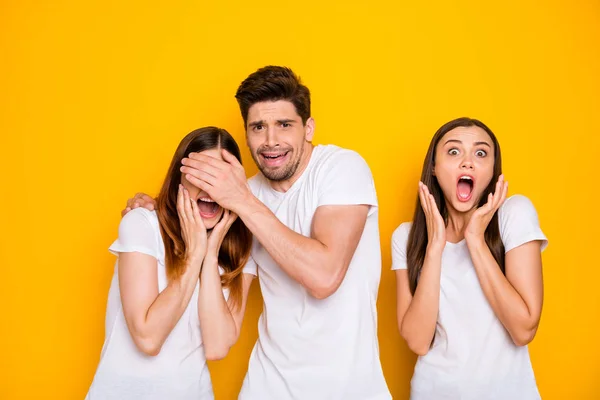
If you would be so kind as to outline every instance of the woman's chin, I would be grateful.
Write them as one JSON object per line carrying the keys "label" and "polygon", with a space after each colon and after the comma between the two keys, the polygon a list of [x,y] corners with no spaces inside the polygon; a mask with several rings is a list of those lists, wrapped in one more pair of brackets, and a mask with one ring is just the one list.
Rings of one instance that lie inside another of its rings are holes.
{"label": "woman's chin", "polygon": [[451,202],[451,207],[456,211],[460,213],[466,213],[472,210],[476,206],[478,202],[476,200],[473,195],[469,200],[465,201],[462,201],[456,198]]}
{"label": "woman's chin", "polygon": [[216,215],[208,217],[202,216],[202,218],[204,225],[207,230],[213,229],[215,227],[222,217],[223,213],[223,209],[221,207],[219,211],[219,212],[216,213]]}
{"label": "woman's chin", "polygon": [[204,225],[207,231],[213,229],[216,224],[212,221],[208,222],[204,220],[203,221]]}

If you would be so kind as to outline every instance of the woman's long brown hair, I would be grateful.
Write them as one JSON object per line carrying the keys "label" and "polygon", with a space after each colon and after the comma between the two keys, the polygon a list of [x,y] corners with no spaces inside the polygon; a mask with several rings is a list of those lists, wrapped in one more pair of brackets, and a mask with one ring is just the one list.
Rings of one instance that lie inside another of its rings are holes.
{"label": "woman's long brown hair", "polygon": [[[157,200],[157,211],[161,232],[165,246],[165,256],[167,276],[170,280],[179,278],[184,271],[185,244],[181,235],[181,229],[176,206],[178,189],[182,175],[180,171],[181,161],[191,153],[214,149],[224,149],[236,157],[241,164],[241,157],[239,147],[233,138],[226,130],[214,127],[205,127],[193,131],[183,138],[175,152]],[[242,295],[242,270],[249,256],[252,243],[252,238],[251,234],[240,218],[237,218],[228,231],[223,241],[218,254],[218,263],[225,271],[221,278],[223,286],[228,288],[230,292],[229,297],[234,307],[240,307]]]}
{"label": "woman's long brown hair", "polygon": [[[458,127],[467,127],[476,126],[484,130],[490,137],[494,146],[494,164],[493,177],[488,186],[483,192],[479,201],[478,207],[482,206],[487,202],[488,194],[492,193],[500,175],[502,174],[500,146],[494,133],[483,123],[478,120],[464,117],[456,119],[445,124],[436,132],[430,144],[423,166],[421,180],[428,188],[430,192],[434,197],[440,213],[447,225],[448,221],[448,211],[442,190],[434,174],[436,147],[446,133]],[[423,265],[428,239],[426,218],[418,197],[407,245],[407,261],[409,281],[411,293],[415,294],[421,269]],[[504,248],[500,234],[497,211],[485,230],[484,239],[504,274]]]}

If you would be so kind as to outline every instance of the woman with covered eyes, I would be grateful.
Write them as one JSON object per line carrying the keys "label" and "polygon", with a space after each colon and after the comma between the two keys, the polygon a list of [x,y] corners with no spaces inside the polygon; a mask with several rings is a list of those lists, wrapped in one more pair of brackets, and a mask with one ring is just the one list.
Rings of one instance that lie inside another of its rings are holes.
{"label": "woman with covered eyes", "polygon": [[215,202],[203,191],[189,183],[180,173],[181,161],[191,153],[201,153],[220,160],[224,149],[241,161],[239,148],[232,136],[225,130],[214,127],[204,127],[191,132],[180,143],[173,157],[153,212],[141,207],[128,212],[120,222],[118,239],[111,245],[110,251],[118,257],[108,297],[105,340],[97,370],[86,400],[210,400],[214,398],[207,360],[222,359],[238,339],[251,283],[256,275],[257,266],[249,256],[252,242],[251,233],[238,217]]}
{"label": "woman with covered eyes", "polygon": [[392,237],[393,265],[397,280],[397,315],[399,331],[411,350],[419,355],[411,383],[411,400],[462,399],[527,400],[540,398],[526,345],[535,337],[542,310],[543,288],[541,251],[547,246],[547,240],[540,228],[535,208],[527,197],[517,194],[506,199],[508,186],[502,174],[500,146],[493,132],[483,122],[468,118],[460,118],[444,124],[434,135],[425,158],[413,222],[400,224]]}

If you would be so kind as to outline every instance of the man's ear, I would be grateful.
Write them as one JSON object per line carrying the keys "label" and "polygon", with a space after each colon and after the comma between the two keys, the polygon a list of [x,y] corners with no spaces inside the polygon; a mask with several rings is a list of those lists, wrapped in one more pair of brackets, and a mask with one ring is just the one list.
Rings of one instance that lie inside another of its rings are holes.
{"label": "man's ear", "polygon": [[311,116],[306,122],[304,127],[305,131],[305,140],[309,142],[311,142],[313,139],[315,127],[315,122],[314,120]]}

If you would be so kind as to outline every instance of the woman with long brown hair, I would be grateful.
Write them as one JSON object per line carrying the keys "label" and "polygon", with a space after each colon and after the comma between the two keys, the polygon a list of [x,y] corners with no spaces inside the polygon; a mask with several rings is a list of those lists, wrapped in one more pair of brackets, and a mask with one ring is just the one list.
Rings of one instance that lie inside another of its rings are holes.
{"label": "woman with long brown hair", "polygon": [[526,345],[534,338],[541,316],[543,293],[541,252],[548,243],[540,228],[535,208],[526,197],[517,194],[506,199],[508,187],[502,174],[500,146],[493,132],[483,123],[475,119],[459,118],[442,126],[433,137],[424,163],[413,222],[403,224],[394,232],[392,240],[393,264],[397,279],[397,314],[399,331],[411,350],[419,355],[411,383],[411,400],[462,399],[486,399],[507,400],[540,398]]}
{"label": "woman with long brown hair", "polygon": [[106,336],[99,365],[86,399],[145,399],[213,399],[213,393],[206,360],[223,358],[238,338],[251,282],[256,274],[256,265],[249,257],[252,239],[250,233],[240,219],[214,202],[208,195],[185,180],[180,172],[181,160],[191,153],[202,153],[219,159],[224,149],[241,161],[240,151],[234,139],[223,129],[208,126],[189,133],[178,146],[157,200],[155,212],[140,207],[127,213],[120,223],[118,238],[109,249],[118,256],[109,295],[106,318]]}

